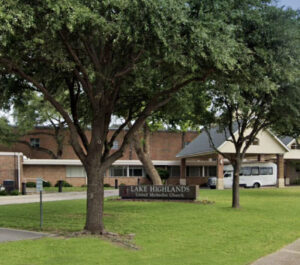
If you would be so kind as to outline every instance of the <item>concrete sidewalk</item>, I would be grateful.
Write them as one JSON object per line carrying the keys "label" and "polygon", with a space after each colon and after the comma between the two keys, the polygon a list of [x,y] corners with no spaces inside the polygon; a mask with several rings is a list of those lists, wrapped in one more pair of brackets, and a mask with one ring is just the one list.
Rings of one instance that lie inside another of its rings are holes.
{"label": "concrete sidewalk", "polygon": [[[48,201],[54,201],[71,200],[82,199],[86,199],[86,192],[64,192],[60,193],[43,193],[43,201],[47,202]],[[0,205],[20,204],[29,203],[39,202],[40,198],[40,194],[35,194],[33,195],[9,196],[0,196]],[[120,195],[118,189],[114,190],[105,190],[104,193],[104,197],[116,196]]]}
{"label": "concrete sidewalk", "polygon": [[300,239],[299,239],[292,243],[292,244],[288,245],[281,249],[276,252],[261,258],[250,265],[299,265],[300,263]]}
{"label": "concrete sidewalk", "polygon": [[13,241],[23,240],[32,239],[37,239],[43,237],[48,236],[51,234],[36,232],[21,230],[4,228],[0,228],[0,243],[4,242]]}

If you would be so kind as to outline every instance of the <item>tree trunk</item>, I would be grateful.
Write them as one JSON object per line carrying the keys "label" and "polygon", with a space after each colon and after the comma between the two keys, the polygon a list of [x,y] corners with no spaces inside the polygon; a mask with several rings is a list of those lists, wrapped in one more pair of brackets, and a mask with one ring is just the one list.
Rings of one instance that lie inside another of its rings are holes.
{"label": "tree trunk", "polygon": [[240,208],[239,191],[239,181],[241,165],[242,162],[240,158],[237,158],[235,161],[234,165],[233,163],[234,173],[233,178],[232,195],[232,208]]}
{"label": "tree trunk", "polygon": [[141,140],[137,132],[136,134],[135,134],[132,140],[136,153],[139,159],[142,163],[144,167],[147,174],[148,174],[154,185],[162,185],[162,181],[161,178],[153,164],[149,154],[149,132],[147,126],[148,125],[144,125],[143,130],[144,139],[143,140],[143,149],[141,145]]}
{"label": "tree trunk", "polygon": [[185,146],[185,136],[186,134],[183,130],[181,133],[181,144],[182,150]]}
{"label": "tree trunk", "polygon": [[95,162],[89,163],[88,162],[85,166],[88,181],[87,194],[87,204],[86,221],[85,230],[87,230],[93,234],[102,234],[104,229],[103,218],[103,210],[104,194],[104,190],[103,186],[104,180],[105,170],[98,159],[94,159]]}

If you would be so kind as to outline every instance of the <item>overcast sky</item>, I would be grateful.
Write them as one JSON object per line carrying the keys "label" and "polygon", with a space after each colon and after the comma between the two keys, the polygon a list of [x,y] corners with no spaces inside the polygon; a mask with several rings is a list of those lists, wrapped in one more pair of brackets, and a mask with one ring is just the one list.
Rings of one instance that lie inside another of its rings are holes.
{"label": "overcast sky", "polygon": [[283,6],[290,7],[294,9],[300,9],[300,0],[278,0],[278,6]]}

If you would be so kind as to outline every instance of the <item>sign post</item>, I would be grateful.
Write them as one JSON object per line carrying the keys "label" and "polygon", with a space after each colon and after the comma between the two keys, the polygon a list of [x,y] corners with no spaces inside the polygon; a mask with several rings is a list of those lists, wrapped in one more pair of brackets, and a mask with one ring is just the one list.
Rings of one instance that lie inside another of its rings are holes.
{"label": "sign post", "polygon": [[40,229],[42,229],[43,223],[43,208],[42,199],[43,183],[43,179],[41,178],[37,178],[36,181],[36,191],[40,193]]}

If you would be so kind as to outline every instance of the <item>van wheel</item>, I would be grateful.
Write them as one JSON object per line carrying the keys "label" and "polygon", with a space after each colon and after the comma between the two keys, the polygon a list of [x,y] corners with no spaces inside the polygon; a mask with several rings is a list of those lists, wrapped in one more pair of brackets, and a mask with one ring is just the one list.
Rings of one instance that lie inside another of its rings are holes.
{"label": "van wheel", "polygon": [[253,186],[253,188],[260,188],[260,184],[258,183],[254,183]]}

